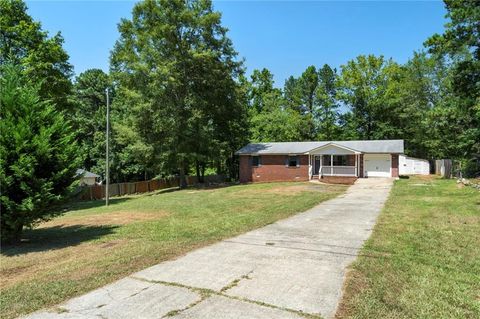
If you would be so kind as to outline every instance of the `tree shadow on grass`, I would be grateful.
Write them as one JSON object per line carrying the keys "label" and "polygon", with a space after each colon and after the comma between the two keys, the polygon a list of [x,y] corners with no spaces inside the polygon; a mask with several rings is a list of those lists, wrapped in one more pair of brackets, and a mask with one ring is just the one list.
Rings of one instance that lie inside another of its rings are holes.
{"label": "tree shadow on grass", "polygon": [[198,184],[190,185],[185,188],[175,187],[167,188],[150,192],[141,194],[147,196],[154,196],[169,193],[185,190],[190,191],[194,190],[196,191],[217,189],[231,187],[231,186],[240,185],[237,183],[230,183],[208,184],[204,183],[206,184],[196,183]]}
{"label": "tree shadow on grass", "polygon": [[[73,211],[86,209],[102,207],[105,206],[105,200],[92,200],[90,201],[80,201],[72,202],[63,206],[62,207],[63,210]],[[109,201],[109,206],[114,206],[125,202],[134,199],[133,197],[121,197],[117,198],[110,198]]]}
{"label": "tree shadow on grass", "polygon": [[1,255],[8,256],[15,256],[33,252],[44,252],[78,245],[85,242],[97,239],[112,234],[118,226],[108,225],[99,226],[83,225],[64,226],[60,225],[50,227],[25,230],[23,234],[21,243],[16,245],[3,245],[1,251]]}

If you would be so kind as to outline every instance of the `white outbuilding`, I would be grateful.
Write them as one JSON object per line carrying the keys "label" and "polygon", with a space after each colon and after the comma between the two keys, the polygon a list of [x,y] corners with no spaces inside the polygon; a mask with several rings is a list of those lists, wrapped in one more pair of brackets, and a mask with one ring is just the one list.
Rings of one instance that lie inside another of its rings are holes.
{"label": "white outbuilding", "polygon": [[430,164],[428,160],[421,159],[405,156],[407,155],[399,155],[399,175],[430,175]]}
{"label": "white outbuilding", "polygon": [[100,175],[95,174],[91,172],[87,171],[83,169],[78,169],[76,172],[77,176],[80,180],[80,183],[78,183],[82,186],[89,185],[96,185],[97,183],[97,179],[101,178],[100,177]]}

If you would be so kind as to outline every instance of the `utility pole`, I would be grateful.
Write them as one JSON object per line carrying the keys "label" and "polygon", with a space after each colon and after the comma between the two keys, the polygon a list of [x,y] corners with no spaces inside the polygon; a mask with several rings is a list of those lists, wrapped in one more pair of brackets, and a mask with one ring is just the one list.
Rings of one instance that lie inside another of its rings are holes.
{"label": "utility pole", "polygon": [[109,204],[109,89],[107,88],[105,89],[106,95],[107,110],[106,117],[106,185],[105,192],[106,206],[110,205]]}

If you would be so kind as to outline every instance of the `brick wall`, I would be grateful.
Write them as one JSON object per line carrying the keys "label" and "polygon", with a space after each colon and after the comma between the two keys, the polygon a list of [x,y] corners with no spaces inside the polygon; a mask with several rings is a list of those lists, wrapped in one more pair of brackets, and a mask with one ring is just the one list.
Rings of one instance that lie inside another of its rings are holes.
{"label": "brick wall", "polygon": [[347,166],[355,166],[355,156],[357,155],[347,155]]}
{"label": "brick wall", "polygon": [[250,163],[250,156],[246,155],[240,155],[240,182],[244,183],[247,182],[261,182],[284,181],[304,181],[308,180],[308,155],[299,155],[298,159],[300,163],[300,167],[286,167],[286,163],[287,155],[265,155],[261,156],[261,165],[258,167],[252,167]]}
{"label": "brick wall", "polygon": [[360,169],[359,173],[359,177],[363,178],[364,176],[364,154],[360,154],[359,163],[359,169]]}
{"label": "brick wall", "polygon": [[397,154],[392,154],[391,157],[391,171],[392,177],[399,177],[399,155]]}
{"label": "brick wall", "polygon": [[322,178],[320,180],[321,182],[333,184],[338,184],[353,185],[356,180],[357,180],[357,177],[343,176],[322,176]]}

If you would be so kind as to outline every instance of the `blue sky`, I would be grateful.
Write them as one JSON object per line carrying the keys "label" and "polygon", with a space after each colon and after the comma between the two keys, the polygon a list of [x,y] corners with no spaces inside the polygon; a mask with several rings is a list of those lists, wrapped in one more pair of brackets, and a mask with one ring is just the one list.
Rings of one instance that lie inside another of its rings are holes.
{"label": "blue sky", "polygon": [[[240,57],[244,58],[248,74],[254,69],[266,67],[274,73],[277,86],[281,86],[289,75],[299,76],[308,65],[320,66],[327,63],[336,68],[360,54],[375,54],[390,57],[401,63],[406,62],[414,50],[420,50],[425,39],[434,33],[441,33],[445,22],[445,11],[443,3],[439,1],[414,2],[376,1],[361,2],[333,1],[288,2],[284,1],[214,1],[215,9],[223,13],[222,24],[230,29],[229,35]],[[70,56],[70,62],[74,65],[76,74],[90,68],[100,68],[108,72],[109,54],[118,36],[117,25],[121,18],[130,18],[134,1],[65,1],[27,1],[29,12],[35,19],[41,21],[43,28],[53,34],[60,30],[65,39],[65,48]]]}

